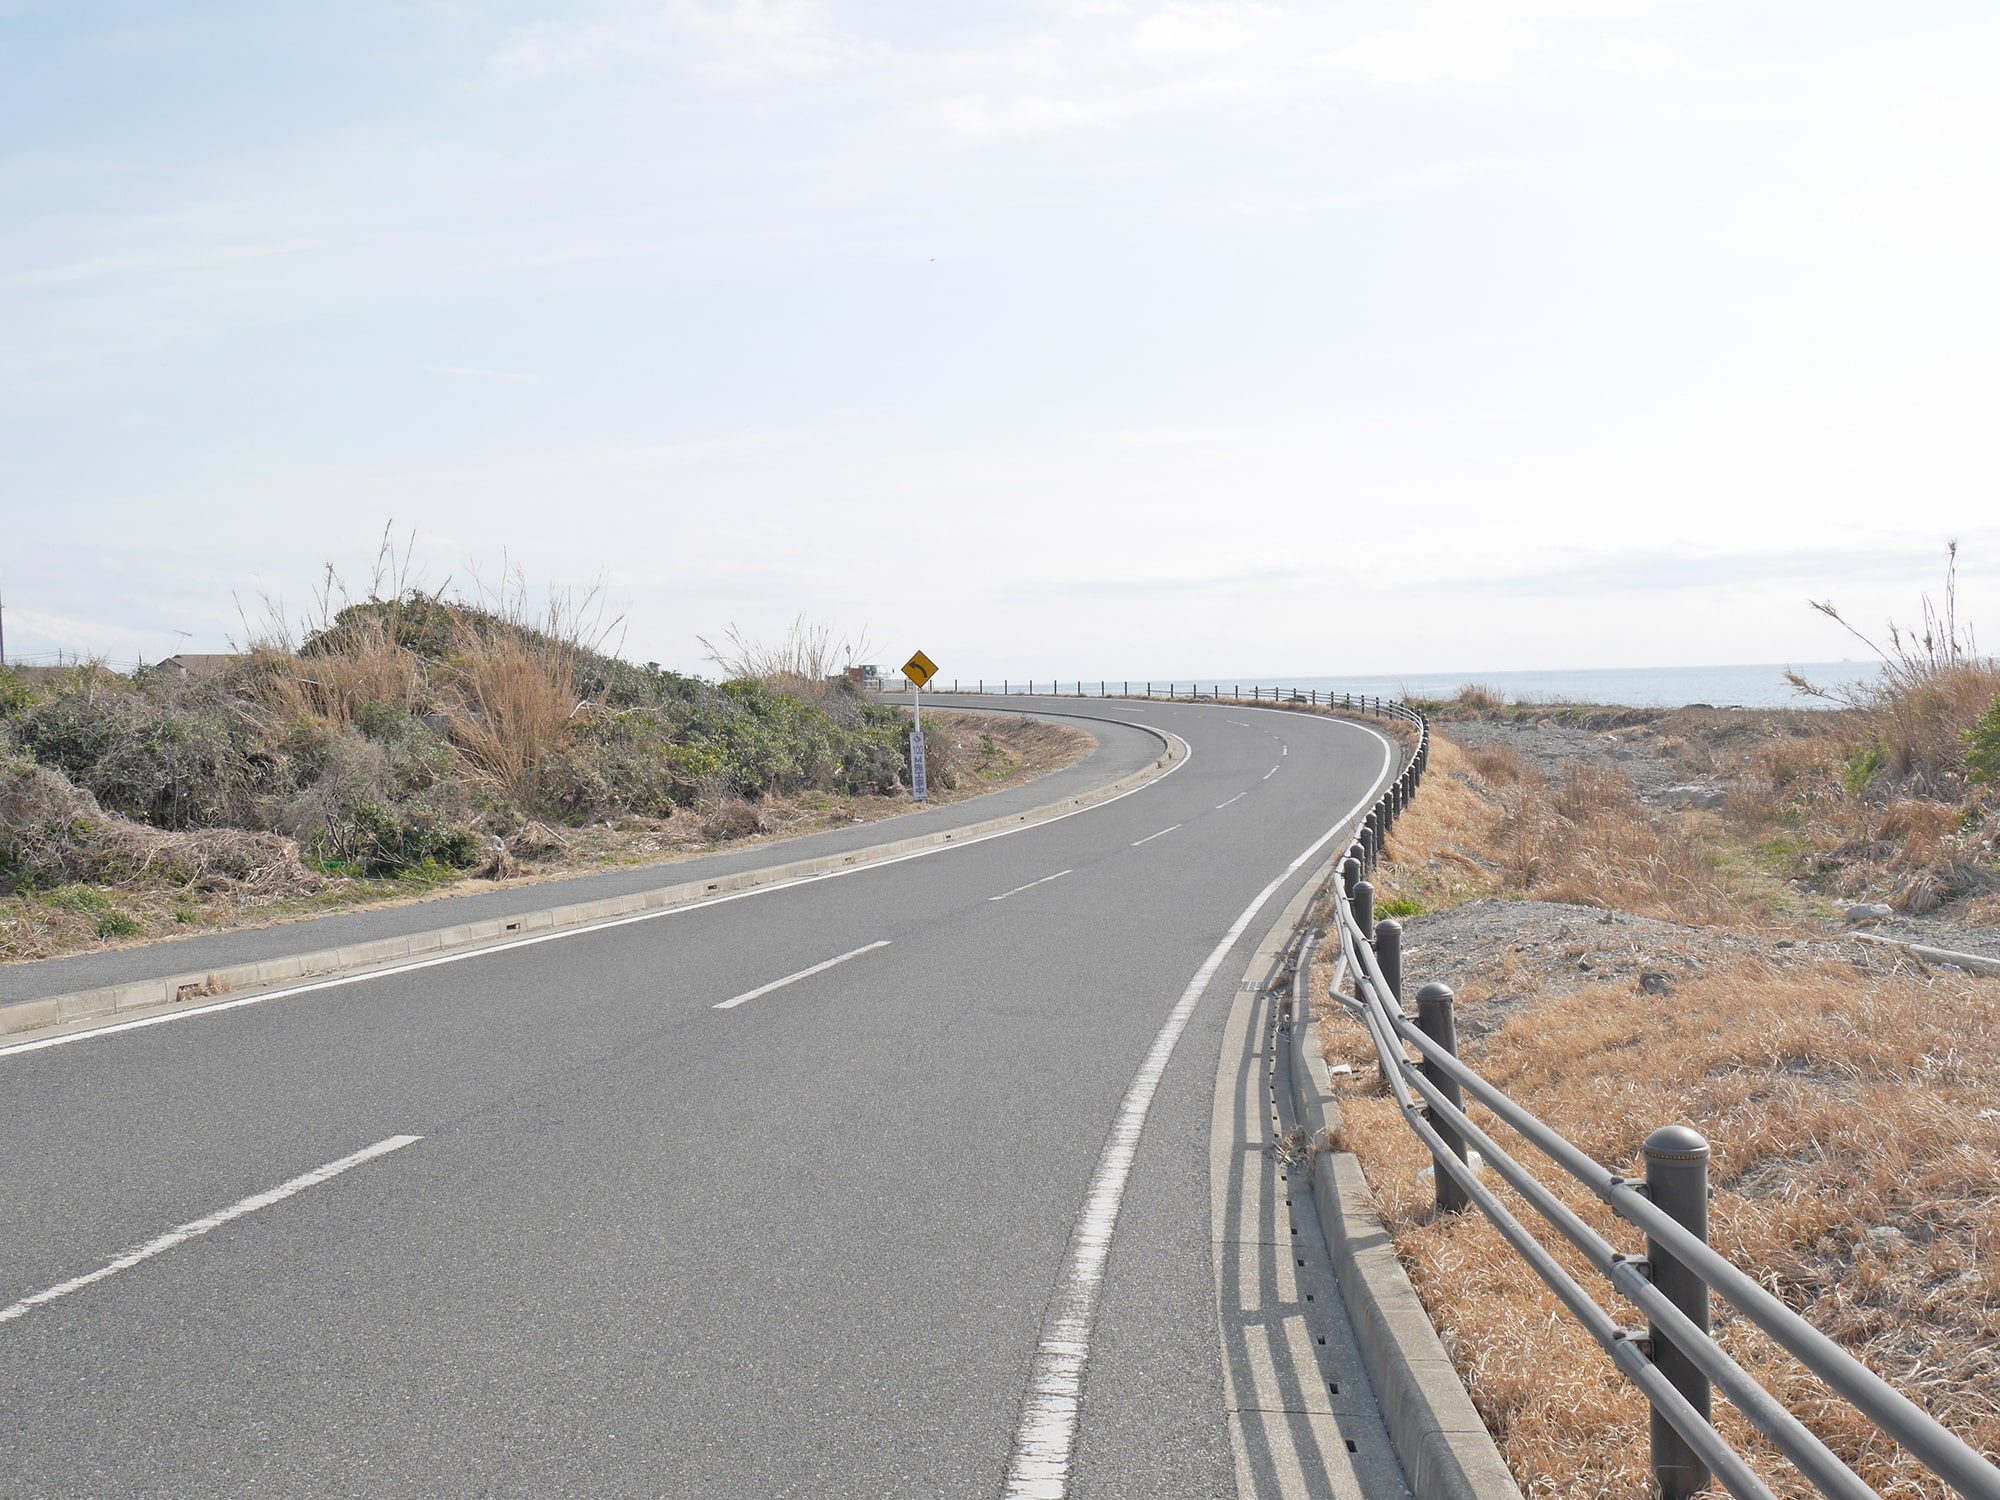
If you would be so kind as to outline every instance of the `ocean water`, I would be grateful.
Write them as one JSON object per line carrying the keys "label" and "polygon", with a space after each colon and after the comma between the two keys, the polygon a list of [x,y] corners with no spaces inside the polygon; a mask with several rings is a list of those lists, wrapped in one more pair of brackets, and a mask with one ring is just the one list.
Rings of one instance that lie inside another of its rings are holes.
{"label": "ocean water", "polygon": [[[1570,670],[1530,672],[1461,672],[1360,675],[1349,677],[1254,677],[1154,680],[1153,692],[1221,692],[1224,696],[1301,692],[1370,694],[1388,698],[1449,698],[1467,683],[1477,683],[1515,702],[1585,703],[1638,707],[1678,707],[1693,704],[1753,708],[1809,708],[1826,706],[1824,702],[1799,693],[1787,682],[1785,664]],[[1796,663],[1790,668],[1819,686],[1852,685],[1873,678],[1877,669],[1871,662]],[[1100,682],[1011,679],[1009,691],[1098,695]],[[1124,691],[1127,684],[1120,679],[1102,684],[1111,695]],[[1134,678],[1129,690],[1143,692],[1145,684]],[[996,693],[1002,684],[989,680],[985,690]],[[950,691],[954,683],[940,681],[938,686]]]}
{"label": "ocean water", "polygon": [[[1807,708],[1825,706],[1824,701],[1800,693],[1787,681],[1785,664],[1513,672],[1380,675],[1337,682],[1306,681],[1302,686],[1401,697],[1442,698],[1453,696],[1467,683],[1476,683],[1505,695],[1509,701],[1571,702],[1638,707],[1678,707],[1693,704],[1755,708]],[[1789,668],[1821,687],[1849,686],[1872,678],[1878,669],[1871,662],[1797,663]]]}

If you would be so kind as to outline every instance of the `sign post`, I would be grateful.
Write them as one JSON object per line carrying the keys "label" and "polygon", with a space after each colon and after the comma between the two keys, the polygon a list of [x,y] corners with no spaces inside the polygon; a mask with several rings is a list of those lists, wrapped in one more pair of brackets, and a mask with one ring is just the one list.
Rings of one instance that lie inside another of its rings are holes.
{"label": "sign post", "polygon": [[904,676],[911,683],[913,703],[913,728],[910,741],[911,751],[912,794],[915,801],[927,800],[927,786],[924,740],[921,725],[920,689],[934,678],[938,667],[919,649],[903,667]]}

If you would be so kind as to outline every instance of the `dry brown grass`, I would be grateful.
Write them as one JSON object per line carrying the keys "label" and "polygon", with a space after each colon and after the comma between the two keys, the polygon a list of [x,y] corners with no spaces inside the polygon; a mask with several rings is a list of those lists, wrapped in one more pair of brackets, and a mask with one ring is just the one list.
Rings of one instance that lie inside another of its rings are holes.
{"label": "dry brown grass", "polygon": [[1499,866],[1493,857],[1494,840],[1505,811],[1485,780],[1476,773],[1474,759],[1452,742],[1433,735],[1429,773],[1420,793],[1397,823],[1372,880],[1379,904],[1407,903],[1426,910],[1443,907],[1495,891],[1499,882]]}
{"label": "dry brown grass", "polygon": [[1793,684],[1849,708],[1866,726],[1856,750],[1876,753],[1895,793],[1955,801],[1966,795],[1966,731],[2000,699],[2000,662],[1980,654],[1972,627],[1958,618],[1956,592],[1956,540],[1949,544],[1942,607],[1927,594],[1920,597],[1919,624],[1908,628],[1892,620],[1886,626],[1886,648],[1857,628],[1828,600],[1812,607],[1839,624],[1880,658],[1879,677],[1857,688],[1820,689],[1791,673]]}
{"label": "dry brown grass", "polygon": [[1645,808],[1627,778],[1616,769],[1577,760],[1553,783],[1503,746],[1468,752],[1442,736],[1434,736],[1430,776],[1387,842],[1386,856],[1373,878],[1380,902],[1410,902],[1429,910],[1494,892],[1625,911],[1676,922],[1734,922],[1757,910],[1756,904],[1724,881],[1711,854],[1683,818]]}
{"label": "dry brown grass", "polygon": [[[2000,985],[1895,966],[1866,973],[1849,962],[1748,957],[1710,970],[1666,999],[1596,985],[1541,1001],[1469,1053],[1484,1074],[1607,1166],[1637,1173],[1636,1147],[1653,1128],[1678,1121],[1698,1127],[1714,1145],[1713,1242],[1976,1447],[2000,1452]],[[1518,1481],[1533,1496],[1648,1495],[1646,1406],[1477,1213],[1432,1222],[1428,1157],[1373,1079],[1372,1056],[1358,1027],[1341,1014],[1326,1022],[1329,1057],[1356,1064],[1341,1101],[1347,1146],[1359,1152],[1396,1246]],[[1887,1498],[1942,1495],[1943,1488],[1747,1323],[1718,1306],[1718,1339]],[[1812,1493],[1734,1411],[1718,1404],[1721,1429],[1783,1495]],[[1638,1236],[1577,1189],[1562,1196],[1615,1244],[1638,1253]],[[1565,1247],[1557,1252],[1585,1286],[1604,1287]],[[1600,1300],[1626,1323],[1636,1316],[1604,1288]],[[1489,1177],[1526,1221],[1534,1215]],[[1510,1133],[1481,1119],[1506,1144]]]}
{"label": "dry brown grass", "polygon": [[1575,761],[1553,783],[1538,776],[1524,777],[1505,793],[1506,815],[1497,833],[1497,846],[1510,888],[1539,899],[1621,910],[1669,921],[1717,923],[1744,919],[1746,908],[1720,878],[1714,857],[1680,820],[1646,808],[1623,773],[1595,762]]}
{"label": "dry brown grass", "polygon": [[497,779],[522,806],[535,806],[544,765],[564,743],[574,721],[586,706],[578,699],[579,651],[574,642],[538,633],[478,631],[461,624],[457,648],[444,671],[439,698],[454,742],[478,768]]}
{"label": "dry brown grass", "polygon": [[415,655],[391,639],[385,622],[379,617],[355,621],[341,650],[304,657],[270,640],[260,640],[233,669],[232,678],[241,690],[290,719],[317,718],[336,724],[353,723],[363,708],[376,703],[393,704],[410,711],[420,711],[429,701],[423,665]]}

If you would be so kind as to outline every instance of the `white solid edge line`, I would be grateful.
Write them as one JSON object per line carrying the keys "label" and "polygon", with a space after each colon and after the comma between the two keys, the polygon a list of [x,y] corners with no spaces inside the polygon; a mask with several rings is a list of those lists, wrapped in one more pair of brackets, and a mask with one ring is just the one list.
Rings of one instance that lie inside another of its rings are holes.
{"label": "white solid edge line", "polygon": [[1222,804],[1216,805],[1216,810],[1221,810],[1232,804],[1236,801],[1247,795],[1247,790],[1229,799]]}
{"label": "white solid edge line", "polygon": [[1279,766],[1275,765],[1270,770],[1266,772],[1262,780],[1267,780],[1274,775]]}
{"label": "white solid edge line", "polygon": [[395,1135],[336,1161],[315,1168],[273,1188],[251,1195],[220,1211],[179,1226],[122,1255],[98,1269],[23,1298],[0,1310],[0,1323],[16,1320],[30,1311],[132,1267],[229,1222],[279,1202],[303,1190],[326,1181],[368,1161],[388,1154],[423,1139],[414,1135]]}
{"label": "white solid edge line", "polygon": [[1176,824],[1134,842],[1130,847],[1137,847],[1179,829],[1184,825]]}
{"label": "white solid edge line", "polygon": [[1152,1099],[1177,1042],[1214,973],[1254,917],[1292,875],[1347,826],[1373,798],[1394,759],[1389,740],[1367,725],[1356,725],[1382,743],[1384,763],[1366,797],[1296,857],[1252,900],[1200,967],[1160,1029],[1120,1105],[1072,1230],[1065,1262],[1034,1357],[1010,1455],[1003,1493],[1004,1500],[1061,1500],[1068,1494],[1068,1479],[1081,1405],[1083,1368],[1088,1357],[1097,1300],[1126,1183]]}
{"label": "white solid edge line", "polygon": [[825,971],[864,954],[890,945],[890,940],[878,940],[716,1004],[712,1008],[720,1010],[732,1009],[749,1001]]}
{"label": "white solid edge line", "polygon": [[1074,871],[1071,868],[1056,873],[1025,884],[986,899],[995,902],[1004,900],[1013,895],[1021,893],[1042,884],[1061,878]]}
{"label": "white solid edge line", "polygon": [[880,869],[909,860],[970,847],[1094,811],[1159,784],[1191,761],[1193,748],[1177,734],[1183,756],[1153,779],[1103,800],[1040,820],[861,864],[773,882],[740,891],[424,959],[329,978],[193,1008],[178,1010],[0,1047],[1,1058],[206,1015],[496,954],[636,923],[680,915],[718,905],[830,879]]}

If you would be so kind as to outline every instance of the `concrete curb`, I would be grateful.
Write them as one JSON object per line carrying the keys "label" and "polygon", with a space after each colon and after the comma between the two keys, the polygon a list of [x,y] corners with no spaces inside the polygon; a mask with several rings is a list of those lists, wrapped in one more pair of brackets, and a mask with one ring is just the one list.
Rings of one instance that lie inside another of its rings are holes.
{"label": "concrete curb", "polygon": [[1317,1038],[1310,1001],[1296,1006],[1291,1053],[1295,1116],[1310,1135],[1314,1199],[1372,1385],[1415,1500],[1521,1500],[1521,1494],[1449,1358],[1378,1217],[1357,1156],[1329,1145],[1337,1136],[1341,1116]]}
{"label": "concrete curb", "polygon": [[315,979],[406,959],[430,957],[536,933],[588,926],[597,922],[887,861],[931,849],[966,843],[1053,819],[1137,789],[1186,759],[1188,747],[1176,736],[1148,725],[1132,725],[1160,739],[1166,752],[1142,770],[1084,793],[1017,814],[847,852],[523,914],[272,959],[0,1005],[0,1036],[131,1013],[306,979]]}

